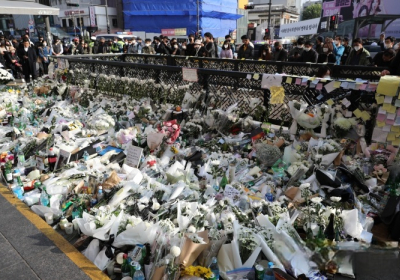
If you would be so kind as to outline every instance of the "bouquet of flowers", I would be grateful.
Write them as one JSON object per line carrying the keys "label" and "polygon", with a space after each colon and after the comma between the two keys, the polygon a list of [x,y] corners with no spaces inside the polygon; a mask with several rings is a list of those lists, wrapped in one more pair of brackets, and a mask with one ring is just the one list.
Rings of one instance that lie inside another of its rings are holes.
{"label": "bouquet of flowers", "polygon": [[162,125],[159,125],[158,130],[162,133],[167,137],[167,144],[173,144],[179,136],[180,130],[181,130],[180,126],[177,122],[176,120],[173,120],[164,122],[163,123]]}
{"label": "bouquet of flowers", "polygon": [[14,78],[12,74],[11,73],[4,69],[0,68],[0,84],[6,84],[11,81],[15,79]]}
{"label": "bouquet of flowers", "polygon": [[[288,102],[290,113],[293,119],[293,122],[290,129],[290,134],[294,136],[297,132],[297,124],[307,130],[313,129],[321,125],[321,117],[316,110],[307,110],[308,104],[302,101],[293,100]],[[324,116],[325,118],[325,113]]]}
{"label": "bouquet of flowers", "polygon": [[342,149],[342,147],[340,144],[333,140],[329,140],[321,141],[320,139],[319,144],[311,148],[312,155],[311,157],[314,162],[315,163],[319,165],[328,166],[332,163],[339,154]]}
{"label": "bouquet of flowers", "polygon": [[345,137],[350,131],[357,123],[356,119],[354,118],[346,118],[340,113],[338,113],[336,118],[333,123],[333,127],[336,137],[341,138]]}

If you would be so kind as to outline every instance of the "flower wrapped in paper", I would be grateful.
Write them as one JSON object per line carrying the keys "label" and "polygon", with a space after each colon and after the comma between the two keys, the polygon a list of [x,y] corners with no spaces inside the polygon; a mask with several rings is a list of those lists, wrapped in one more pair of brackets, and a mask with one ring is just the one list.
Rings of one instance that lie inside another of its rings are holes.
{"label": "flower wrapped in paper", "polygon": [[117,217],[111,213],[111,208],[102,206],[98,210],[95,216],[89,214],[83,211],[82,218],[77,218],[77,222],[81,232],[88,236],[92,236],[101,240],[108,240],[109,237],[108,233],[110,230]]}
{"label": "flower wrapped in paper", "polygon": [[290,128],[290,134],[294,136],[297,132],[297,124],[307,130],[311,130],[321,125],[321,117],[316,110],[307,110],[308,104],[302,101],[293,100],[288,103],[290,113],[293,119],[293,122]]}
{"label": "flower wrapped in paper", "polygon": [[202,231],[204,232],[200,232],[193,234],[185,234],[185,241],[182,250],[180,258],[180,263],[182,267],[187,267],[193,264],[194,262],[198,257],[201,253],[203,251],[208,247],[209,240],[208,237],[208,231]]}

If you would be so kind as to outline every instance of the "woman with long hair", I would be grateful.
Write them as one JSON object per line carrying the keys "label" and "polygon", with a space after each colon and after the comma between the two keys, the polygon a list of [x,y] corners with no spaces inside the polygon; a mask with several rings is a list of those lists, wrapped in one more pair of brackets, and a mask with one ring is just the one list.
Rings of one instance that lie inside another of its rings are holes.
{"label": "woman with long hair", "polygon": [[227,58],[232,59],[233,57],[233,55],[231,47],[230,40],[225,40],[220,53],[220,58]]}

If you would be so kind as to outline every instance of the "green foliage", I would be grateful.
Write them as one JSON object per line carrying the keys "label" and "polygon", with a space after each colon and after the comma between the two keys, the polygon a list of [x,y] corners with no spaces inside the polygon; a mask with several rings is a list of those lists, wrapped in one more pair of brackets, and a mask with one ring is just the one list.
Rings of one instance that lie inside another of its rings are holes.
{"label": "green foliage", "polygon": [[316,18],[320,18],[321,16],[322,7],[321,4],[314,4],[307,7],[307,8],[303,10],[302,17],[301,19],[304,20],[312,19]]}

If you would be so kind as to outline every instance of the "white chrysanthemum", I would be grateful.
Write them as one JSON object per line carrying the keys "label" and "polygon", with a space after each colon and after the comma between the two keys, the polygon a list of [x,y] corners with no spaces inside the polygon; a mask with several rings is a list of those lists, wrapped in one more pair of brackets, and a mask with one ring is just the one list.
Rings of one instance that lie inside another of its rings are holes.
{"label": "white chrysanthemum", "polygon": [[152,210],[156,211],[157,210],[160,208],[160,204],[158,203],[157,199],[153,198],[152,201],[153,201]]}
{"label": "white chrysanthemum", "polygon": [[338,202],[341,201],[341,197],[334,197],[334,196],[329,199],[334,202]]}
{"label": "white chrysanthemum", "polygon": [[195,233],[196,232],[196,228],[192,225],[188,227],[187,232],[190,233]]}
{"label": "white chrysanthemum", "polygon": [[321,203],[323,199],[320,197],[313,197],[312,199],[311,197],[311,202],[315,203],[316,204],[320,204]]}
{"label": "white chrysanthemum", "polygon": [[334,125],[335,125],[339,127],[344,130],[349,130],[352,126],[357,124],[357,122],[355,118],[348,118],[340,117],[336,119],[335,118]]}
{"label": "white chrysanthemum", "polygon": [[301,189],[299,190],[309,189],[311,185],[308,183],[305,183],[301,184],[299,188]]}
{"label": "white chrysanthemum", "polygon": [[181,254],[181,252],[180,248],[176,246],[172,246],[170,252],[172,256],[177,257]]}

